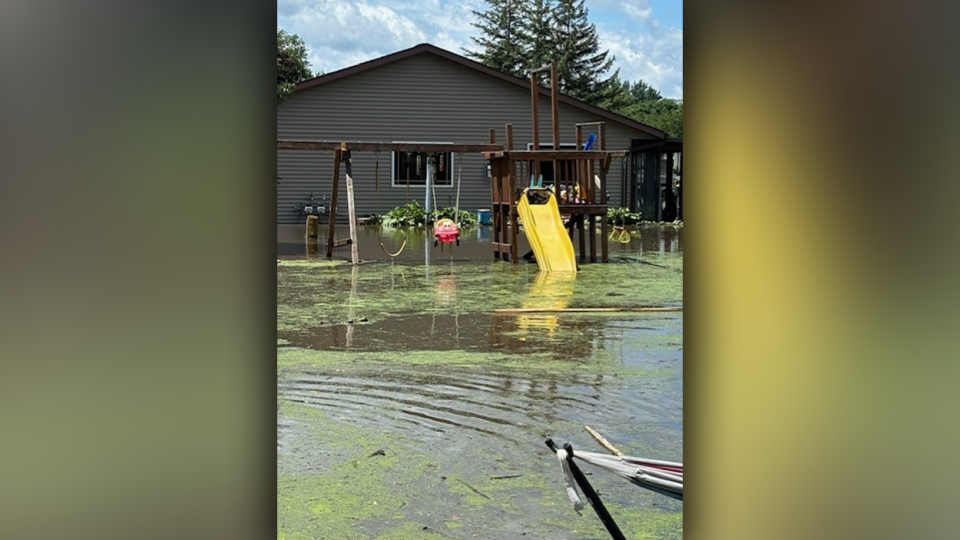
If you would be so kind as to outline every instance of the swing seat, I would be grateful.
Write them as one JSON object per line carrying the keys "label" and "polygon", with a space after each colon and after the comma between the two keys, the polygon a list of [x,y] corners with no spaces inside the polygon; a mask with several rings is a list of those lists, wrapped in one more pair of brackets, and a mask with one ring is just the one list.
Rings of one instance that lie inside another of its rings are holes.
{"label": "swing seat", "polygon": [[448,218],[443,218],[437,222],[437,224],[434,228],[435,245],[437,241],[446,243],[457,242],[459,245],[459,239],[460,229],[453,221]]}

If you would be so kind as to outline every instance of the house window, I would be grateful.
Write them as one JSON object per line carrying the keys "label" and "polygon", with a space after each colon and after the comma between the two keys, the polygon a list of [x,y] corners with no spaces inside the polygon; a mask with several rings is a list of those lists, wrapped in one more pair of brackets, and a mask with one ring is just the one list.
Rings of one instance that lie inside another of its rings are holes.
{"label": "house window", "polygon": [[[555,179],[552,160],[548,160],[539,162],[539,171],[543,178],[543,185],[545,186],[553,184]],[[575,143],[560,143],[560,151],[574,151],[578,148]],[[553,150],[552,144],[546,144],[541,143],[538,150],[545,151]],[[527,150],[533,150],[533,143],[527,143]],[[528,166],[532,174],[533,168],[533,164],[531,161]]]}
{"label": "house window", "polygon": [[404,187],[408,185],[414,187],[426,185],[427,167],[431,156],[434,160],[433,185],[440,188],[453,186],[454,152],[416,152],[394,151],[392,155],[392,187]]}

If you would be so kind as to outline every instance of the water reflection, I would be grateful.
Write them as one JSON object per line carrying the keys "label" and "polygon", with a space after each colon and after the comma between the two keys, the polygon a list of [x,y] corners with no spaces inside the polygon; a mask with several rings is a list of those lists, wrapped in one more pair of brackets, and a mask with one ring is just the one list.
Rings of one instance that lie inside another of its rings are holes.
{"label": "water reflection", "polygon": [[[432,232],[422,227],[398,229],[362,226],[357,228],[359,258],[363,261],[415,263],[427,265],[452,261],[493,261],[493,255],[490,246],[490,226],[465,227],[462,232],[460,246],[450,244],[434,247]],[[279,258],[306,258],[325,257],[328,228],[324,225],[320,226],[317,238],[309,238],[303,225],[278,225],[277,248]],[[345,244],[333,249],[332,259],[350,260],[350,246]],[[349,239],[349,227],[337,225],[333,236],[340,243]],[[525,239],[521,238],[521,249],[528,249]]]}
{"label": "water reflection", "polygon": [[[540,272],[530,290],[522,306],[523,309],[561,309],[568,306],[576,278],[576,273]],[[547,332],[548,336],[553,337],[559,325],[557,315],[548,313],[531,313],[517,316],[518,327],[522,329],[539,329]],[[526,337],[521,337],[522,341],[526,341]]]}
{"label": "water reflection", "polygon": [[670,225],[656,226],[627,226],[623,233],[629,234],[629,241],[625,242],[617,241],[616,236],[608,242],[608,247],[612,260],[618,254],[625,253],[644,254],[655,253],[659,255],[683,253],[682,243],[683,233],[682,228],[676,228]]}
{"label": "water reflection", "polygon": [[[444,261],[493,261],[493,254],[490,246],[491,226],[464,227],[461,237],[461,245],[442,250],[433,247],[430,232],[423,228],[380,228],[369,226],[362,226],[357,229],[359,258],[364,261],[396,262],[426,264]],[[658,226],[627,226],[626,231],[631,239],[624,244],[615,239],[608,242],[608,248],[612,261],[620,254],[682,254],[683,230],[669,225]],[[310,258],[325,257],[328,227],[324,223],[319,226],[316,238],[307,238],[305,225],[277,225],[277,249],[279,258],[303,257]],[[350,245],[344,245],[333,249],[333,259],[350,259]],[[334,232],[334,239],[344,241],[349,238],[349,226],[337,225]],[[525,253],[530,249],[523,234],[518,237],[520,254]],[[398,256],[391,258],[390,254],[400,249],[405,244]]]}

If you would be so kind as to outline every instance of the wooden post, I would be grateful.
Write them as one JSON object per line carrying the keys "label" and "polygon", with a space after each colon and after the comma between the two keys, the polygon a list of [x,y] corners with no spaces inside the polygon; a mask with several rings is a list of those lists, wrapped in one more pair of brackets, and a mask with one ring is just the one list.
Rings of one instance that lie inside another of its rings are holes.
{"label": "wooden post", "polygon": [[553,137],[553,146],[554,150],[559,150],[560,146],[559,123],[559,85],[557,79],[557,69],[555,64],[550,64],[551,96],[552,121]]}
{"label": "wooden post", "polygon": [[[502,222],[500,231],[503,238],[507,239],[507,227],[512,225],[509,224],[509,219],[512,213],[513,204],[513,181],[509,180],[509,186],[510,192],[507,199],[502,201],[506,203],[501,214]],[[516,178],[516,163],[512,160],[504,158],[501,165],[501,175],[511,178]],[[513,127],[511,123],[505,124],[506,136],[506,151],[514,150],[514,142]],[[516,262],[516,247],[512,245],[511,250],[512,262]],[[516,243],[516,237],[514,236],[513,242]],[[504,254],[503,258],[507,258]]]}
{"label": "wooden post", "polygon": [[496,131],[494,128],[490,128],[489,131],[489,143],[491,144],[495,144],[496,142]]}
{"label": "wooden post", "polygon": [[345,174],[347,191],[349,223],[351,243],[351,260],[354,265],[359,263],[356,224],[352,170],[352,161],[351,152],[346,149],[346,143],[341,148],[341,155],[345,162]]}
{"label": "wooden post", "polygon": [[[555,63],[550,63],[551,99],[552,129],[553,151],[560,151],[559,116],[559,85],[557,79],[557,71]],[[560,161],[555,158],[552,162],[554,179],[553,180],[554,185],[557,185],[560,175]]]}
{"label": "wooden post", "polygon": [[538,113],[538,77],[535,71],[530,75],[531,95],[532,124],[533,150],[539,150],[539,136]]}
{"label": "wooden post", "polygon": [[351,287],[348,308],[348,323],[346,328],[345,343],[345,348],[350,349],[352,348],[353,336],[356,318],[357,317],[355,307],[357,296],[358,274],[358,266],[353,266],[351,270]]}
{"label": "wooden post", "polygon": [[306,219],[306,238],[309,240],[318,238],[318,216],[313,215],[309,215]]}
{"label": "wooden post", "polygon": [[579,231],[579,257],[580,261],[585,261],[585,219],[592,219],[592,216],[588,215],[579,215],[578,218],[577,224]]}
{"label": "wooden post", "polygon": [[497,244],[496,258],[505,260],[505,258],[499,250],[500,244],[505,243],[506,237],[505,233],[507,220],[504,216],[504,207],[502,197],[502,184],[504,181],[503,175],[505,174],[501,157],[493,161],[492,166],[495,184],[494,188],[496,191],[494,208],[493,235],[494,240]]}
{"label": "wooden post", "polygon": [[666,183],[665,204],[665,208],[663,216],[663,221],[671,222],[676,219],[676,201],[673,189],[673,166],[674,168],[673,151],[667,153],[666,168]]}
{"label": "wooden post", "polygon": [[682,150],[678,155],[678,172],[679,176],[678,181],[679,181],[678,192],[678,218],[682,223],[683,219],[683,198],[682,191],[683,187],[682,172]]}
{"label": "wooden post", "polygon": [[338,191],[340,168],[341,154],[341,150],[338,149],[334,151],[334,167],[330,209],[328,224],[328,237],[326,255],[328,258],[332,257],[334,245],[335,223],[337,208]]}
{"label": "wooden post", "polygon": [[[607,174],[611,161],[609,154],[604,160],[601,166],[600,177],[600,190],[599,201],[605,208],[608,203],[606,190],[607,188]],[[603,263],[609,262],[608,247],[608,226],[606,213],[601,218],[601,259]]]}
{"label": "wooden post", "polygon": [[[595,214],[588,215],[589,221],[589,227],[590,259],[590,263],[595,263],[597,259],[596,240],[596,225]],[[592,184],[594,173],[594,162],[592,159],[587,161],[587,170],[586,177]],[[606,216],[602,216],[601,219],[602,223],[601,228],[605,228]],[[604,235],[604,242],[606,238]]]}
{"label": "wooden post", "polygon": [[511,263],[518,263],[518,250],[519,216],[517,210],[517,201],[513,199],[516,195],[516,180],[517,168],[515,160],[506,160],[509,168],[507,182],[506,213],[509,220],[510,251]]}

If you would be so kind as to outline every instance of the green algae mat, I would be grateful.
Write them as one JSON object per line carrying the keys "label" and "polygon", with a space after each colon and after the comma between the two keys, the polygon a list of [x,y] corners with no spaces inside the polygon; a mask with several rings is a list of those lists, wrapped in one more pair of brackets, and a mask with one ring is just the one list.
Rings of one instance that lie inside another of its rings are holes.
{"label": "green algae mat", "polygon": [[[683,313],[540,313],[497,315],[498,308],[682,306],[682,253],[620,251],[609,264],[583,264],[574,279],[544,278],[534,266],[474,261],[429,264],[370,262],[355,267],[335,260],[286,260],[278,267],[277,532],[279,539],[550,538],[610,538],[590,507],[577,514],[566,497],[559,463],[543,443],[548,438],[593,452],[603,451],[582,428],[594,427],[626,453],[681,462],[683,455]],[[628,538],[682,539],[682,503],[636,487],[617,476],[581,465]]]}

